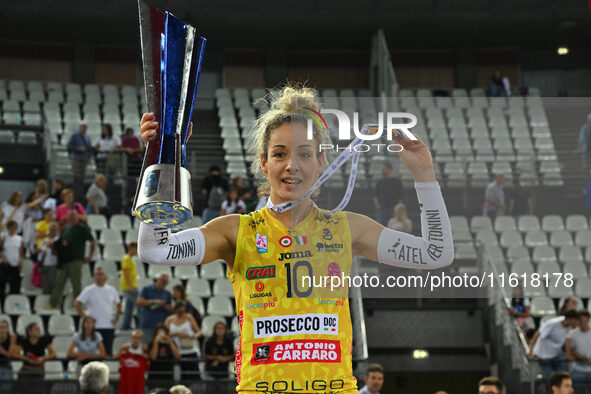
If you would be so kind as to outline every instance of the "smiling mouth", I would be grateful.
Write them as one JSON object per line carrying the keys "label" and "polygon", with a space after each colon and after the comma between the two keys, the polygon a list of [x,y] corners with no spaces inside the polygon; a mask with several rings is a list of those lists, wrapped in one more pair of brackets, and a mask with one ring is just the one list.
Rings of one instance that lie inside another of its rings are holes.
{"label": "smiling mouth", "polygon": [[282,183],[285,183],[291,185],[296,185],[302,183],[302,180],[297,178],[283,178],[282,181]]}

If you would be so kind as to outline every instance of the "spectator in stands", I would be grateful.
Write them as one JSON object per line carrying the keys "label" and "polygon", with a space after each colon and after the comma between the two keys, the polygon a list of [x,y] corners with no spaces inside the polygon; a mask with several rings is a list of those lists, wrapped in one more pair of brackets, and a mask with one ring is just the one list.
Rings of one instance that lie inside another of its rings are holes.
{"label": "spectator in stands", "polygon": [[232,339],[229,334],[225,322],[219,321],[214,324],[213,334],[205,343],[205,348],[206,370],[209,378],[218,379],[228,379],[228,363],[234,359],[235,353]]}
{"label": "spectator in stands", "polygon": [[166,319],[165,324],[168,328],[170,337],[173,339],[181,355],[180,365],[182,374],[180,379],[184,380],[194,380],[199,378],[198,371],[198,342],[195,340],[203,335],[200,328],[191,314],[186,312],[185,303],[182,301],[177,301],[174,305],[174,313]]}
{"label": "spectator in stands", "polygon": [[376,188],[376,194],[374,197],[374,205],[376,209],[376,221],[385,226],[387,226],[389,220],[393,217],[394,211],[394,206],[403,201],[403,187],[400,179],[394,176],[391,163],[385,162],[382,166],[382,172],[383,178],[378,181]]}
{"label": "spectator in stands", "polygon": [[173,310],[171,303],[171,293],[166,289],[169,279],[167,274],[163,273],[158,276],[153,285],[146,286],[141,290],[136,303],[141,309],[140,320],[140,327],[144,332],[144,338],[151,339],[158,323],[163,323]]}
{"label": "spectator in stands", "polygon": [[149,368],[149,356],[147,346],[142,344],[143,335],[141,330],[133,330],[131,337],[131,343],[124,345],[114,358],[119,358],[119,370],[120,376],[118,388],[118,393],[135,394],[143,394],[145,391],[145,383],[146,373]]}
{"label": "spectator in stands", "polygon": [[80,121],[79,130],[74,132],[71,136],[67,144],[67,148],[69,153],[72,167],[73,181],[76,199],[79,201],[83,200],[86,170],[87,165],[91,158],[93,152],[93,148],[89,137],[86,133],[87,129],[87,125],[85,121]]}
{"label": "spectator in stands", "polygon": [[406,206],[402,203],[398,203],[394,208],[394,217],[388,221],[388,227],[395,230],[407,233],[412,233],[412,221],[407,217],[407,213]]}
{"label": "spectator in stands", "polygon": [[503,394],[503,383],[500,379],[496,377],[490,376],[491,377],[486,377],[480,380],[478,386],[478,394]]}
{"label": "spectator in stands", "polygon": [[103,124],[100,138],[98,138],[95,145],[97,173],[105,174],[109,175],[114,173],[116,169],[119,156],[115,152],[121,144],[119,138],[113,135],[112,126],[109,124]]}
{"label": "spectator in stands", "polygon": [[128,252],[123,258],[121,262],[120,289],[123,293],[125,301],[125,307],[122,325],[121,327],[123,330],[127,330],[131,327],[131,323],[133,315],[133,311],[136,306],[137,296],[138,298],[137,279],[137,272],[136,263],[133,257],[137,255],[137,242],[130,242],[128,245]]}
{"label": "spectator in stands", "polygon": [[56,222],[52,222],[47,235],[43,240],[39,248],[38,255],[38,259],[41,263],[42,284],[43,294],[51,295],[56,276],[58,260],[56,252],[56,243],[58,242],[60,233],[58,224]]}
{"label": "spectator in stands", "polygon": [[[49,309],[56,309],[60,304],[67,278],[71,282],[73,290],[73,296],[76,297],[81,293],[81,278],[83,265],[90,262],[96,247],[96,243],[90,229],[87,224],[79,220],[77,211],[71,209],[67,215],[67,223],[61,232],[57,245],[57,249],[58,261],[55,285],[52,292]],[[90,255],[85,258],[85,247],[86,241],[91,241]]]}
{"label": "spectator in stands", "polygon": [[171,394],[192,394],[191,390],[185,386],[183,385],[174,385],[176,386],[172,386],[169,390]]}
{"label": "spectator in stands", "polygon": [[143,344],[143,333],[140,329],[136,329],[131,332],[130,342],[123,345],[117,354],[114,355],[114,358],[119,358],[124,354],[129,353],[149,358],[148,347]]}
{"label": "spectator in stands", "polygon": [[158,323],[153,331],[154,334],[151,341],[150,352],[150,379],[157,381],[171,381],[173,378],[173,371],[175,360],[180,360],[181,354],[169,334],[168,328],[162,323]]}
{"label": "spectator in stands", "polygon": [[43,213],[43,205],[45,201],[49,196],[49,187],[47,183],[44,179],[39,179],[36,183],[35,189],[30,193],[26,200],[26,204],[33,203],[35,204],[28,207],[25,213],[25,216],[33,217],[37,221],[42,219]]}
{"label": "spectator in stands", "polygon": [[589,325],[590,314],[588,310],[579,310],[579,322],[578,327],[570,332],[566,341],[565,346],[568,358],[571,362],[571,373],[574,386],[575,389],[584,389],[591,386],[591,331]]}
{"label": "spectator in stands", "polygon": [[564,315],[549,320],[542,325],[532,341],[533,346],[527,356],[534,355],[539,358],[539,365],[545,379],[552,373],[567,370],[567,365],[565,361],[566,355],[562,349],[570,332],[578,323],[579,316],[577,310],[569,310]]}
{"label": "spectator in stands", "polygon": [[105,347],[103,343],[102,335],[96,330],[95,326],[96,320],[90,316],[84,316],[82,323],[81,328],[79,333],[74,334],[73,339],[67,351],[67,357],[75,359],[79,364],[80,362],[83,366],[92,360],[103,360],[106,356]]}
{"label": "spectator in stands", "polygon": [[246,208],[246,212],[250,212],[255,208],[257,201],[256,193],[256,189],[252,187],[246,187],[244,184],[244,180],[241,176],[237,176],[232,179],[232,183],[230,188],[235,188],[238,192],[238,199],[244,201]]}
{"label": "spectator in stands", "polygon": [[203,179],[202,188],[202,193],[207,201],[207,205],[203,212],[203,224],[219,216],[220,216],[222,204],[226,197],[226,193],[229,189],[227,180],[221,176],[220,168],[216,165],[211,165],[209,169],[209,175]]}
{"label": "spectator in stands", "polygon": [[106,216],[107,218],[110,217],[110,210],[108,204],[108,199],[106,194],[104,190],[107,183],[106,177],[102,173],[96,174],[96,176],[94,181],[89,188],[86,194],[86,198],[87,202],[86,211],[87,214],[101,214]]}
{"label": "spectator in stands", "polygon": [[2,203],[0,209],[0,233],[6,230],[6,226],[8,222],[13,221],[17,223],[17,234],[22,234],[22,228],[25,218],[25,214],[28,209],[42,202],[45,197],[44,195],[28,203],[23,203],[23,198],[22,194],[19,190],[15,190],[10,195],[7,201]]}
{"label": "spectator in stands", "polygon": [[36,246],[39,250],[43,241],[47,236],[51,225],[53,222],[53,211],[49,208],[44,208],[42,212],[42,219],[37,222],[35,226],[36,236]]}
{"label": "spectator in stands", "polygon": [[376,363],[372,363],[367,367],[364,379],[365,386],[357,393],[362,394],[378,394],[383,385],[384,381],[384,370],[381,365]]}
{"label": "spectator in stands", "polygon": [[182,284],[178,284],[173,287],[173,293],[172,298],[173,304],[179,301],[185,302],[185,308],[187,313],[191,314],[199,326],[201,325],[201,314],[187,298],[185,289]]}
{"label": "spectator in stands", "polygon": [[563,315],[569,310],[577,310],[579,309],[578,300],[574,297],[571,296],[564,299],[563,303],[559,309],[558,315]]}
{"label": "spectator in stands", "polygon": [[[505,97],[511,94],[507,91],[507,87],[509,84],[508,78],[502,76],[500,69],[496,69],[492,75],[490,84],[487,91],[487,95],[491,97]],[[504,83],[506,79],[506,84]]]}
{"label": "spectator in stands", "polygon": [[222,216],[232,214],[244,214],[246,211],[246,207],[245,202],[239,199],[238,191],[234,188],[230,188],[229,192],[227,194],[227,198],[223,202],[221,206],[221,210],[220,215]]}
{"label": "spectator in stands", "polygon": [[25,213],[25,218],[22,231],[25,248],[29,253],[32,260],[36,261],[36,250],[39,242],[36,236],[36,225],[43,217],[43,205],[49,194],[48,185],[46,181],[41,179],[36,182],[36,186],[33,192],[30,193],[26,200],[27,206],[30,202],[35,204],[28,207]]}
{"label": "spectator in stands", "polygon": [[82,306],[85,305],[88,310],[88,315],[96,319],[96,326],[103,339],[105,349],[108,355],[112,355],[112,346],[115,330],[115,326],[121,313],[121,304],[118,292],[113,287],[106,283],[107,277],[101,267],[95,267],[94,279],[95,283],[84,288],[84,289],[76,299],[74,306],[80,316],[84,319],[87,315],[84,312]]}
{"label": "spectator in stands", "polygon": [[531,197],[529,191],[523,188],[518,178],[513,178],[513,187],[510,192],[508,197],[509,203],[507,215],[513,215],[516,221],[518,221],[521,215],[533,215],[533,205]]}
{"label": "spectator in stands", "polygon": [[78,213],[78,219],[86,222],[87,220],[86,214],[83,206],[79,203],[74,201],[74,195],[72,189],[66,189],[62,190],[61,197],[63,203],[59,205],[56,209],[55,214],[55,219],[59,224],[62,229],[68,218],[68,214],[70,211],[74,211]]}
{"label": "spectator in stands", "polygon": [[94,361],[89,363],[82,368],[79,380],[81,394],[104,394],[107,392],[109,385],[109,369],[107,365],[98,361]]}
{"label": "spectator in stands", "polygon": [[9,294],[16,294],[20,293],[20,289],[21,279],[20,274],[23,265],[24,251],[22,237],[16,233],[18,224],[14,221],[10,221],[7,226],[8,233],[3,233],[0,239],[1,248],[0,249],[0,300],[4,303],[6,284],[9,284]]}
{"label": "spectator in stands", "polygon": [[530,323],[529,319],[530,313],[530,299],[526,297],[523,297],[523,292],[521,286],[517,286],[513,289],[513,293],[510,306],[507,308],[510,316],[516,318],[518,324],[521,329],[525,331],[530,328]]}
{"label": "spectator in stands", "polygon": [[591,134],[591,112],[587,117],[587,122],[581,126],[579,133],[578,145],[574,152],[576,154],[580,154],[582,158],[582,167],[584,175],[588,175],[589,171],[591,167],[591,142],[590,138]]}
{"label": "spectator in stands", "polygon": [[557,372],[551,375],[548,381],[548,385],[552,393],[553,394],[573,394],[574,392],[573,388],[573,384],[571,376],[568,372]]}
{"label": "spectator in stands", "polygon": [[487,185],[485,192],[485,198],[483,211],[483,215],[490,217],[492,221],[498,216],[504,215],[505,211],[505,198],[504,191],[503,187],[504,175],[500,173],[497,173],[494,180]]}
{"label": "spectator in stands", "polygon": [[155,388],[151,390],[150,390],[148,394],[172,394],[170,391],[170,390],[163,388]]}
{"label": "spectator in stands", "polygon": [[56,353],[52,345],[49,337],[41,335],[41,329],[38,323],[32,322],[27,325],[25,330],[26,336],[18,338],[15,346],[13,350],[12,357],[24,362],[18,379],[28,380],[34,378],[41,379],[43,376],[43,362],[56,358]]}
{"label": "spectator in stands", "polygon": [[134,130],[131,128],[127,128],[124,136],[121,141],[121,149],[127,153],[129,158],[142,159],[141,153],[143,152],[143,146],[139,138],[134,135]]}
{"label": "spectator in stands", "polygon": [[61,199],[61,193],[65,187],[64,182],[60,179],[55,179],[53,182],[53,192],[44,203],[44,208],[49,208],[55,211],[58,205],[59,205],[63,202]]}
{"label": "spectator in stands", "polygon": [[0,387],[3,392],[9,392],[8,386],[5,387],[2,382],[4,381],[13,380],[13,372],[11,364],[11,360],[15,345],[16,345],[16,336],[11,334],[9,330],[9,324],[7,320],[0,320]]}

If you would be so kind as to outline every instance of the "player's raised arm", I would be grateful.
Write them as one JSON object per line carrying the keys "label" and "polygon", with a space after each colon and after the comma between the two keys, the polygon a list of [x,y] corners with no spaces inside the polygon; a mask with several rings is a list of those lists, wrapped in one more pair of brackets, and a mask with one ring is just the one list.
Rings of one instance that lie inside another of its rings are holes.
{"label": "player's raised arm", "polygon": [[405,137],[399,142],[405,149],[400,152],[400,156],[415,178],[415,187],[421,211],[421,237],[393,230],[385,227],[364,215],[348,213],[353,241],[353,252],[381,263],[399,267],[421,269],[432,269],[444,267],[451,264],[454,258],[453,243],[450,221],[439,185],[435,177],[431,155],[426,145],[417,137],[416,142]]}
{"label": "player's raised arm", "polygon": [[[173,233],[167,228],[148,225],[140,223],[138,239],[138,255],[141,260],[149,264],[164,265],[190,265],[207,263],[217,259],[224,259],[231,270],[235,253],[235,246],[240,219],[240,215],[227,215],[213,220],[199,228],[195,228]],[[140,129],[142,140],[146,143],[156,134],[158,125],[152,113],[146,113],[142,116]],[[190,137],[192,130],[192,123],[189,136]]]}

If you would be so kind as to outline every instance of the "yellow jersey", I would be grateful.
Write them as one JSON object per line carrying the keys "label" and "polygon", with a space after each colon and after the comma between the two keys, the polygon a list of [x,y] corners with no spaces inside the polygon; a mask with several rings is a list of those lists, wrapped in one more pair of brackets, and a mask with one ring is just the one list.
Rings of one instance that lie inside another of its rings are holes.
{"label": "yellow jersey", "polygon": [[235,361],[238,380],[237,392],[326,393],[357,393],[357,385],[352,369],[352,326],[347,293],[339,292],[344,297],[334,297],[335,293],[314,285],[313,279],[306,281],[305,277],[311,278],[349,275],[352,262],[351,233],[346,213],[340,212],[328,217],[324,212],[313,206],[305,219],[290,230],[271,214],[266,207],[246,215],[241,215],[233,271],[227,273],[233,285],[241,335]]}

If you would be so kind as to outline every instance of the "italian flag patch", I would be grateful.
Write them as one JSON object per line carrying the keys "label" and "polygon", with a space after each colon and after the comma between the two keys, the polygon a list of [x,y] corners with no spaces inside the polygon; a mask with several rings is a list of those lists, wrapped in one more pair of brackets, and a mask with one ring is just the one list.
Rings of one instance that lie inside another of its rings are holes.
{"label": "italian flag patch", "polygon": [[295,236],[294,238],[295,242],[299,245],[305,245],[307,241],[307,237],[305,236]]}

